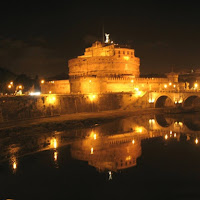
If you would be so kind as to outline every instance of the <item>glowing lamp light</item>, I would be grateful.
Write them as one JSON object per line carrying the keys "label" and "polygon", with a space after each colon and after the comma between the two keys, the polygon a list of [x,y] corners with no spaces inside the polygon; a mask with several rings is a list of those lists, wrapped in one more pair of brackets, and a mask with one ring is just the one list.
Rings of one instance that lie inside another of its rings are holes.
{"label": "glowing lamp light", "polygon": [[13,86],[9,84],[8,87],[9,89]]}
{"label": "glowing lamp light", "polygon": [[198,144],[199,142],[198,138],[195,139],[195,144]]}
{"label": "glowing lamp light", "polygon": [[89,80],[90,83],[93,81]]}
{"label": "glowing lamp light", "polygon": [[88,96],[90,100],[90,101],[94,101],[96,99],[96,95],[92,94],[88,95]]}
{"label": "glowing lamp light", "polygon": [[21,89],[22,89],[22,85],[19,85],[18,88]]}
{"label": "glowing lamp light", "polygon": [[130,161],[131,160],[131,156],[127,156],[126,159],[126,161]]}
{"label": "glowing lamp light", "polygon": [[133,144],[135,144],[135,140],[133,138],[132,143]]}
{"label": "glowing lamp light", "polygon": [[137,133],[142,133],[143,132],[143,128],[141,127],[136,127],[135,130]]}
{"label": "glowing lamp light", "polygon": [[44,84],[45,82],[45,80],[41,80],[41,84]]}
{"label": "glowing lamp light", "polygon": [[32,96],[37,96],[41,95],[41,92],[30,92],[29,95]]}
{"label": "glowing lamp light", "polygon": [[198,83],[195,83],[194,86],[195,89],[199,88],[198,87]]}
{"label": "glowing lamp light", "polygon": [[47,102],[50,104],[54,104],[56,101],[56,97],[54,96],[51,96],[47,97]]}
{"label": "glowing lamp light", "polygon": [[172,84],[170,81],[169,83],[170,87]]}
{"label": "glowing lamp light", "polygon": [[49,91],[49,94],[53,93],[51,92],[53,91]]}
{"label": "glowing lamp light", "polygon": [[131,82],[132,83],[135,81],[132,79]]}
{"label": "glowing lamp light", "polygon": [[176,138],[177,134],[175,132],[174,134],[174,138]]}
{"label": "glowing lamp light", "polygon": [[165,83],[164,88],[167,88],[167,84],[166,85]]}
{"label": "glowing lamp light", "polygon": [[174,89],[176,86],[177,85],[173,85]]}
{"label": "glowing lamp light", "polygon": [[155,119],[149,119],[149,124],[154,124],[155,123]]}
{"label": "glowing lamp light", "polygon": [[91,154],[95,153],[94,152],[93,146],[92,148],[91,146],[90,153]]}
{"label": "glowing lamp light", "polygon": [[124,60],[128,61],[130,58],[129,56],[124,56],[124,58],[123,56]]}
{"label": "glowing lamp light", "polygon": [[149,99],[149,103],[154,103],[155,101],[155,99]]}
{"label": "glowing lamp light", "polygon": [[165,140],[167,140],[168,139],[168,135],[167,134],[164,136]]}
{"label": "glowing lamp light", "polygon": [[178,103],[182,103],[183,101],[181,98],[178,102]]}

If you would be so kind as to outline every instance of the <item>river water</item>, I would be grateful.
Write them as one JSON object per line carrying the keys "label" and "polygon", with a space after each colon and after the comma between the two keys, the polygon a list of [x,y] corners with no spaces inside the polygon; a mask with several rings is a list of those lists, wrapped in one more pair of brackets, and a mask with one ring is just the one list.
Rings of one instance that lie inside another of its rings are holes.
{"label": "river water", "polygon": [[62,132],[38,133],[36,129],[34,133],[30,132],[26,134],[14,133],[3,134],[0,138],[0,199],[100,199],[200,199],[200,116],[198,112],[194,114],[170,115],[151,115],[132,117],[116,120],[102,125],[96,124],[89,128],[82,129],[66,130]]}

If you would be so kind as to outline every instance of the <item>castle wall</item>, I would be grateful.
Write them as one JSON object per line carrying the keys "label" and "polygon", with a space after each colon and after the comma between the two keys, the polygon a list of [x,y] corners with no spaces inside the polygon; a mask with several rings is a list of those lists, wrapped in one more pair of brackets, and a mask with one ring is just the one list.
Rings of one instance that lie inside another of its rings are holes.
{"label": "castle wall", "polygon": [[84,95],[81,94],[77,95],[54,95],[54,94],[38,96],[26,96],[4,97],[0,97],[0,122],[13,121],[18,120],[29,119],[59,115],[66,114],[86,112],[96,112],[110,110],[114,110],[122,108],[132,100],[132,95],[128,94],[130,93],[124,94],[120,94],[117,93],[113,94],[104,94],[94,95],[90,94]]}
{"label": "castle wall", "polygon": [[57,80],[55,81],[51,81],[40,84],[41,88],[41,93],[44,94],[50,94],[48,93],[57,94],[69,94],[70,92],[70,85],[69,80]]}

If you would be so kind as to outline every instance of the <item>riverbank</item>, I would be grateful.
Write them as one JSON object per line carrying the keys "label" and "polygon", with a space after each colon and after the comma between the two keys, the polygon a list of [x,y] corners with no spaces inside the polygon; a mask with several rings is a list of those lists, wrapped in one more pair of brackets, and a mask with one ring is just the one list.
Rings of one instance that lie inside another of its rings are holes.
{"label": "riverbank", "polygon": [[68,129],[77,128],[89,127],[94,125],[96,124],[100,124],[108,122],[118,118],[123,118],[131,116],[135,116],[147,114],[155,114],[163,112],[163,109],[159,109],[149,108],[148,109],[144,109],[124,110],[120,110],[106,111],[91,113],[85,113],[67,114],[63,115],[44,118],[40,118],[24,120],[15,121],[3,123],[0,124],[0,133],[12,132],[16,132],[27,131],[27,132],[35,130],[36,131],[42,132],[53,131],[60,131]]}

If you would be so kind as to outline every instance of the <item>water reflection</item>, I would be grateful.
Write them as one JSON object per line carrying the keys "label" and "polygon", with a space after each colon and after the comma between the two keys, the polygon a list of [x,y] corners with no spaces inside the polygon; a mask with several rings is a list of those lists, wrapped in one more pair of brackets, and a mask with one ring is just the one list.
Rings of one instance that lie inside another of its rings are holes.
{"label": "water reflection", "polygon": [[104,171],[106,170],[111,171],[115,171],[120,170],[126,168],[135,166],[137,158],[141,155],[141,142],[139,138],[136,138],[137,134],[127,133],[122,133],[124,134],[119,134],[107,136],[101,136],[94,140],[92,137],[87,137],[79,141],[73,142],[71,145],[71,154],[73,158],[80,160],[87,161],[89,165],[93,166],[100,171]]}
{"label": "water reflection", "polygon": [[22,155],[23,156],[46,150],[52,151],[52,160],[57,169],[59,165],[59,148],[63,146],[70,145],[70,151],[72,158],[82,161],[87,161],[89,165],[95,167],[99,172],[106,171],[110,181],[112,178],[112,172],[120,171],[137,165],[137,159],[142,155],[142,141],[145,140],[157,137],[162,137],[165,142],[172,140],[179,142],[182,135],[185,135],[185,141],[192,141],[194,145],[199,145],[200,129],[200,117],[198,115],[184,115],[166,116],[162,115],[152,116],[131,117],[124,119],[119,119],[109,123],[87,129],[81,129],[59,132],[53,132],[41,134],[34,133],[30,134],[23,134],[13,133],[11,137],[4,137],[0,138],[0,162],[9,160],[13,173],[16,173],[19,167],[18,161]]}

